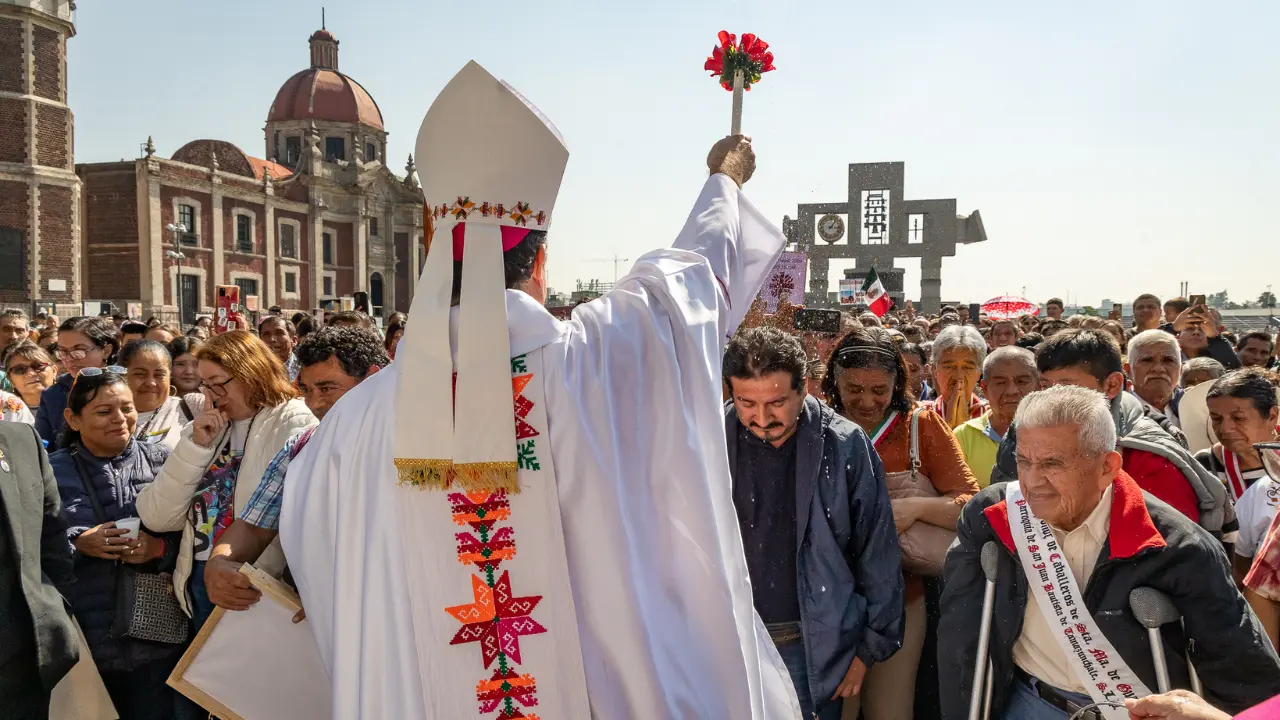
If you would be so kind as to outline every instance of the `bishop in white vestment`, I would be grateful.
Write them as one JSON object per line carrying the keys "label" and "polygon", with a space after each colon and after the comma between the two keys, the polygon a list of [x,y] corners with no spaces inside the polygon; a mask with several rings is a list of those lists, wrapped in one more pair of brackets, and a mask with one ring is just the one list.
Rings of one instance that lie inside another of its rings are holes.
{"label": "bishop in white vestment", "polygon": [[[712,172],[672,248],[647,253],[605,297],[578,307],[565,323],[542,307],[546,251],[539,248],[527,277],[504,277],[503,261],[546,229],[568,155],[555,128],[516,92],[472,62],[442,91],[425,118],[416,146],[433,239],[396,363],[343,396],[288,470],[280,536],[332,685],[335,719],[696,718],[731,720],[800,717],[788,674],[756,615],[732,498],[721,407],[721,352],[784,246],[784,239],[739,190],[754,165],[749,142],[740,138],[720,142],[709,160]],[[454,299],[450,279],[461,259],[461,299]]]}

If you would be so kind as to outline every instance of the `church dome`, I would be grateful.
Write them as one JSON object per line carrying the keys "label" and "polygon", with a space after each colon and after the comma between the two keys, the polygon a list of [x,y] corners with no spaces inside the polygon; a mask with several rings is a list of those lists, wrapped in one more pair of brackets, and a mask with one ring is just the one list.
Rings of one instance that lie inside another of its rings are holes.
{"label": "church dome", "polygon": [[311,66],[290,77],[280,88],[269,110],[267,123],[300,120],[316,120],[362,124],[383,131],[384,127],[380,110],[371,95],[356,81],[338,71],[338,40],[329,30],[321,28],[309,38]]}

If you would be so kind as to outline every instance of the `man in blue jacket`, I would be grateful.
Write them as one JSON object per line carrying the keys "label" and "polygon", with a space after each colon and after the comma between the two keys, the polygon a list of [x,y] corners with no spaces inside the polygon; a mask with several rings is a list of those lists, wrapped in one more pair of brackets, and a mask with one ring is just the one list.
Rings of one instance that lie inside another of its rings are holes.
{"label": "man in blue jacket", "polygon": [[902,644],[903,590],[900,552],[881,462],[863,431],[805,392],[806,354],[796,338],[769,327],[741,331],[727,346],[722,371],[732,401],[726,408],[726,429],[734,495],[753,591],[754,604],[791,674],[806,719],[839,720],[845,699],[856,704],[867,668],[892,656]]}

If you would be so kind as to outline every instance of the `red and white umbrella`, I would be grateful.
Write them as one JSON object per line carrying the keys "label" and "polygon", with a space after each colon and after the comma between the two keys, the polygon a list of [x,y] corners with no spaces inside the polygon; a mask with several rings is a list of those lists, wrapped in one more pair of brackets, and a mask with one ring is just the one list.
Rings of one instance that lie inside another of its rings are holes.
{"label": "red and white umbrella", "polygon": [[1016,296],[1000,296],[989,300],[981,306],[981,311],[992,319],[1010,319],[1028,315],[1038,315],[1040,310],[1039,305],[1024,298]]}

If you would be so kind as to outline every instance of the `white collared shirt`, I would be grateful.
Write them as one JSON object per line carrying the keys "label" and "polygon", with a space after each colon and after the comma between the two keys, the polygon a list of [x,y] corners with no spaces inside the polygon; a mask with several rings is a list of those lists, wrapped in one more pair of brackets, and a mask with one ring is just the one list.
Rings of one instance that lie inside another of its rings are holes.
{"label": "white collared shirt", "polygon": [[[1028,592],[1022,631],[1013,648],[1013,659],[1018,667],[1043,682],[1061,689],[1087,694],[1088,690],[1078,679],[1033,594]],[[1095,508],[1080,526],[1069,532],[1050,526],[1083,593],[1108,537],[1114,487],[1108,486]]]}

